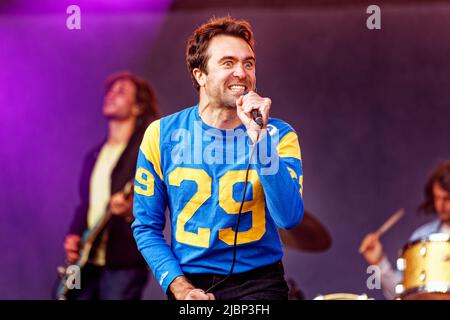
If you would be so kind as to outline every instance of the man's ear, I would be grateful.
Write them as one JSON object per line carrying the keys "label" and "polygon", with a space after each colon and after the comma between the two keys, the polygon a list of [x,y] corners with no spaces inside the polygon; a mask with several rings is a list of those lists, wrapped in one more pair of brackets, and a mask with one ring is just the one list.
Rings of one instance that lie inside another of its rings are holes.
{"label": "man's ear", "polygon": [[203,87],[205,85],[206,79],[206,73],[201,70],[198,68],[194,68],[193,71],[192,71],[195,78],[200,87]]}

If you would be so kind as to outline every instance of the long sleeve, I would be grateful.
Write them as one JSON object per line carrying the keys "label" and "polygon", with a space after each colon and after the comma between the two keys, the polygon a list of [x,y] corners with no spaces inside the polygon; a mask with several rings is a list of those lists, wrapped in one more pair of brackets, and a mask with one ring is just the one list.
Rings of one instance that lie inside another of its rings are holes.
{"label": "long sleeve", "polygon": [[397,284],[401,282],[402,278],[402,274],[398,271],[393,269],[387,257],[385,255],[378,265],[380,267],[381,275],[381,284],[384,296],[388,299],[394,300],[396,296],[395,288]]}
{"label": "long sleeve", "polygon": [[289,229],[294,227],[301,222],[304,210],[304,206],[302,196],[302,187],[303,179],[300,148],[297,135],[294,131],[290,130],[279,140],[278,130],[273,134],[266,134],[258,144],[258,154],[257,171],[264,190],[266,200],[266,204],[271,215],[278,227],[285,229]]}
{"label": "long sleeve", "polygon": [[160,129],[159,119],[150,125],[145,134],[139,151],[135,181],[134,194],[134,204],[133,211],[135,220],[132,225],[132,228],[138,248],[149,265],[162,288],[166,292],[171,282],[178,276],[183,274],[179,264],[172,251],[164,238],[163,232],[166,222],[165,211],[167,204],[167,190],[163,178],[161,167],[161,160],[159,143],[160,139]]}

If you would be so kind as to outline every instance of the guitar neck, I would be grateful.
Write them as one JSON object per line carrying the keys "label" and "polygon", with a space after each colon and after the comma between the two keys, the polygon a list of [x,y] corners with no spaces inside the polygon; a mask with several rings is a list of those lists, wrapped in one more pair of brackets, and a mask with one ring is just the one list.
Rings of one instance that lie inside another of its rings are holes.
{"label": "guitar neck", "polygon": [[105,228],[109,221],[111,220],[112,214],[109,208],[108,208],[107,212],[103,215],[99,221],[88,231],[85,237],[85,243],[93,243],[98,236]]}
{"label": "guitar neck", "polygon": [[[85,237],[85,243],[91,243],[91,244],[96,240],[98,236],[105,228],[112,217],[112,213],[109,204],[107,210],[105,213],[100,219],[94,226],[92,229],[90,229]],[[132,195],[133,189],[133,179],[125,184],[124,189],[122,190],[124,193],[125,198],[128,199]]]}

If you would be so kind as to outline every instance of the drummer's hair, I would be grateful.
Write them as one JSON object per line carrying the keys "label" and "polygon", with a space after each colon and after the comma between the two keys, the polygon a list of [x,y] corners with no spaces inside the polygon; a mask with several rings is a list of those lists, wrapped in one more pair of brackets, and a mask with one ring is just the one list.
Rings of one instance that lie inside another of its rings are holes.
{"label": "drummer's hair", "polygon": [[432,173],[428,179],[424,189],[425,201],[419,206],[417,211],[420,213],[431,214],[436,213],[436,209],[434,205],[433,187],[435,183],[438,183],[440,187],[449,192],[450,192],[450,160],[446,160],[439,165]]}

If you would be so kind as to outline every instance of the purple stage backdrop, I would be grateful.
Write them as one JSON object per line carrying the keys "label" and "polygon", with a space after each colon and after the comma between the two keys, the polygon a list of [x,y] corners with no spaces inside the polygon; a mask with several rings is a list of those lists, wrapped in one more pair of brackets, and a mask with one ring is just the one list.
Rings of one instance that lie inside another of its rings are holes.
{"label": "purple stage backdrop", "polygon": [[[287,278],[292,278],[308,298],[332,292],[365,293],[377,299],[383,299],[380,290],[369,290],[366,285],[366,266],[357,249],[364,234],[375,229],[396,209],[404,207],[407,214],[382,240],[392,262],[413,230],[431,217],[419,217],[414,211],[421,200],[424,182],[431,169],[441,160],[450,158],[450,4],[382,6],[382,30],[369,31],[366,27],[366,6],[302,7],[286,9],[220,9],[196,11],[167,11],[171,1],[160,1],[155,10],[145,5],[145,1],[136,1],[136,8],[104,11],[81,6],[81,30],[67,30],[65,6],[54,7],[45,14],[32,13],[24,14],[8,6],[0,17],[0,105],[2,112],[0,131],[1,154],[0,185],[0,246],[3,252],[0,261],[0,299],[49,299],[56,268],[63,260],[62,242],[78,200],[77,189],[82,160],[86,152],[104,138],[106,122],[101,115],[104,79],[111,73],[125,69],[137,73],[150,81],[157,90],[163,114],[169,114],[195,104],[197,99],[184,63],[185,40],[195,27],[212,16],[231,15],[252,22],[256,36],[258,92],[273,99],[273,115],[289,122],[299,133],[304,165],[305,206],[329,229],[333,242],[331,249],[321,253],[309,253],[286,250],[284,260]],[[144,294],[147,299],[165,299],[162,292],[153,278]]]}

